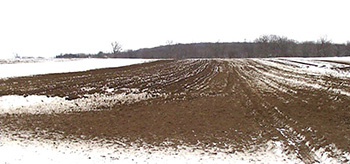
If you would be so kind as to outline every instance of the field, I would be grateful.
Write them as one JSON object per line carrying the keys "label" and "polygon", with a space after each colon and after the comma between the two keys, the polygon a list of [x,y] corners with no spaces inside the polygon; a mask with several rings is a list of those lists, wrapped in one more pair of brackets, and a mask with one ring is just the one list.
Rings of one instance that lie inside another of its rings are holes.
{"label": "field", "polygon": [[[242,162],[247,163],[267,163],[271,162],[292,163],[346,163],[350,161],[350,58],[268,58],[266,59],[209,59],[163,60],[114,68],[105,68],[76,72],[44,74],[0,79],[0,129],[1,135],[0,152],[6,153],[4,148],[39,144],[51,151],[57,149],[68,154],[80,154],[79,159],[82,163],[125,161],[132,163],[155,162],[171,160],[179,162],[222,163]],[[10,161],[15,158],[10,156],[4,162]],[[98,154],[92,150],[99,150]],[[72,148],[62,148],[67,146]]]}

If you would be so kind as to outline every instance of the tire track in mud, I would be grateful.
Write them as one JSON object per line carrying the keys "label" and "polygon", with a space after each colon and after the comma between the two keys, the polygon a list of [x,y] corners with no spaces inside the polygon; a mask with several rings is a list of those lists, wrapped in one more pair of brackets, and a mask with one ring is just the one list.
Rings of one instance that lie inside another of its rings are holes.
{"label": "tire track in mud", "polygon": [[[1,95],[17,94],[22,95],[41,95],[67,97],[69,99],[79,99],[87,94],[106,94],[111,95],[121,93],[150,93],[155,97],[143,101],[120,104],[111,104],[109,110],[75,112],[48,114],[30,114],[0,115],[1,129],[16,133],[23,131],[32,131],[35,137],[45,137],[53,139],[77,139],[92,140],[100,138],[119,143],[121,139],[128,143],[142,141],[152,144],[161,144],[165,141],[170,141],[176,145],[185,143],[204,147],[215,146],[230,149],[229,153],[246,150],[269,141],[281,141],[286,147],[285,152],[296,155],[306,163],[315,163],[325,154],[336,158],[342,162],[349,160],[343,157],[342,151],[350,152],[350,97],[334,90],[348,91],[350,80],[345,77],[336,77],[324,75],[317,76],[295,71],[294,65],[277,59],[271,61],[284,66],[278,67],[265,61],[267,59],[242,59],[216,60],[202,59],[200,60],[175,60],[159,61],[118,68],[103,69],[74,73],[56,74],[0,80]],[[316,84],[322,87],[310,87],[304,83],[311,84]],[[341,152],[334,151],[337,147]]]}
{"label": "tire track in mud", "polygon": [[[276,106],[270,104],[268,100],[263,97],[268,96],[263,91],[257,88],[261,87],[265,87],[267,90],[270,86],[266,83],[261,82],[263,79],[256,74],[256,69],[254,69],[254,65],[245,63],[246,61],[241,61],[233,64],[240,68],[240,77],[244,77],[247,86],[245,91],[249,94],[248,96],[254,103],[254,108],[252,112],[256,121],[263,127],[267,127],[267,129],[272,129],[273,132],[270,131],[270,134],[274,134],[273,137],[281,140],[291,147],[291,151],[295,151],[293,153],[297,154],[299,158],[308,163],[314,162],[313,157],[308,153],[312,151],[303,144],[300,144],[296,141],[301,138],[294,134],[299,134],[292,128],[296,125],[289,125],[293,120],[284,115]],[[278,131],[281,135],[275,135]],[[261,84],[259,87],[259,83]]]}
{"label": "tire track in mud", "polygon": [[[267,111],[273,112],[271,115],[272,119],[276,121],[277,129],[283,136],[288,145],[292,146],[296,154],[307,163],[313,163],[318,161],[322,157],[314,151],[322,147],[327,148],[331,156],[339,157],[339,161],[346,161],[349,159],[341,158],[342,154],[335,151],[331,151],[333,142],[326,139],[331,137],[329,135],[325,137],[324,133],[317,132],[321,126],[313,124],[316,122],[337,118],[343,114],[348,115],[349,108],[344,110],[339,102],[331,104],[323,104],[321,106],[326,109],[319,109],[315,111],[315,102],[311,103],[304,100],[308,98],[312,100],[327,101],[330,103],[329,96],[332,98],[332,93],[319,93],[323,90],[311,90],[311,91],[304,86],[299,86],[284,84],[283,81],[274,79],[272,78],[278,76],[293,77],[293,74],[287,71],[275,71],[279,68],[272,68],[268,65],[262,65],[254,61],[243,61],[249,64],[242,64],[248,67],[244,70],[241,71],[245,73],[246,78],[250,79],[251,85],[256,85],[250,88],[264,88],[262,89],[256,89],[255,93],[257,93],[267,107]],[[329,115],[317,119],[308,117],[305,117],[308,119],[315,119],[312,125],[310,121],[306,123],[305,121],[299,118],[305,118],[302,114],[295,115],[295,113],[302,112],[309,115],[316,114],[315,112],[321,112],[318,110],[325,110],[324,114]],[[338,129],[338,131],[333,132],[341,139],[343,134],[346,136],[347,134],[339,130],[339,126],[344,123],[339,122],[333,123],[325,121],[328,126]],[[346,149],[350,142],[343,138],[344,143],[338,143],[336,147]],[[349,100],[349,96],[342,96],[344,100],[340,103],[346,104]],[[275,76],[268,76],[262,72],[274,72]],[[331,111],[326,108],[330,108],[342,110],[341,112],[337,111]],[[326,113],[329,112],[337,112],[342,113],[337,115]],[[267,99],[276,98],[272,102],[267,100]],[[305,79],[310,80],[310,77],[305,77]],[[316,95],[315,92],[319,92]]]}

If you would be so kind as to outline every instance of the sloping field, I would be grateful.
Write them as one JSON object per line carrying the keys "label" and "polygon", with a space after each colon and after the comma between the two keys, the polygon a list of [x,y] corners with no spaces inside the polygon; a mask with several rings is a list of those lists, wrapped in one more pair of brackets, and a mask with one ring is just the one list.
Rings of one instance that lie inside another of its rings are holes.
{"label": "sloping field", "polygon": [[2,70],[0,73],[0,78],[4,78],[15,77],[36,75],[43,74],[48,74],[57,73],[70,72],[85,71],[93,69],[113,67],[117,67],[135,64],[151,61],[155,61],[151,59],[125,59],[121,58],[117,59],[98,59],[90,58],[84,59],[85,58],[81,59],[9,59],[5,60],[0,58],[0,70]]}
{"label": "sloping field", "polygon": [[[202,151],[198,155],[204,157],[220,157],[228,163],[235,161],[252,162],[313,163],[317,162],[336,163],[350,163],[350,64],[337,60],[299,59],[279,58],[281,59],[239,59],[217,60],[175,60],[159,61],[117,68],[110,68],[71,73],[52,74],[4,79],[0,79],[0,128],[2,136],[23,140],[44,140],[52,144],[69,141],[73,143],[86,142],[100,143],[102,145],[113,145],[119,148],[135,148],[134,153],[146,149],[149,154],[162,152],[162,150],[181,152],[183,146],[190,152]],[[123,156],[114,151],[106,155],[113,160],[120,160]],[[144,162],[153,156],[146,156]]]}

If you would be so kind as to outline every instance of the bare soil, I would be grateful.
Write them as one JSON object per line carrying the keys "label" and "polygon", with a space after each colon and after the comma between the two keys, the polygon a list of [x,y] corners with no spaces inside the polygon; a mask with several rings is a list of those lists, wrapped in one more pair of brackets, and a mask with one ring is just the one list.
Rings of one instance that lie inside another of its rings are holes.
{"label": "bare soil", "polygon": [[[165,96],[135,103],[121,104],[105,110],[97,111],[44,114],[28,114],[0,115],[0,129],[13,132],[32,131],[38,137],[44,137],[50,139],[80,139],[89,140],[104,139],[112,142],[123,139],[128,143],[140,140],[151,144],[158,145],[165,141],[173,141],[174,145],[183,144],[224,147],[228,144],[235,145],[232,151],[239,151],[252,145],[256,145],[270,140],[281,141],[289,145],[288,152],[297,153],[299,158],[308,163],[316,161],[311,153],[312,148],[318,148],[333,144],[338,148],[344,151],[350,152],[350,97],[330,91],[330,88],[349,90],[350,79],[345,79],[329,76],[314,76],[303,74],[299,74],[260,64],[253,60],[247,59],[235,60],[167,60],[116,68],[101,69],[83,72],[54,74],[6,79],[0,80],[0,95],[41,95],[65,97],[69,100],[80,98],[85,94],[102,93],[106,92],[103,88],[113,88],[117,90],[124,88],[138,88],[148,92],[166,94]],[[280,76],[300,76],[297,80],[306,81],[311,81],[328,89],[306,87],[295,85],[290,85],[286,82],[262,75],[261,71],[267,72],[271,71],[280,72]],[[82,87],[95,88],[91,90],[82,90]]]}

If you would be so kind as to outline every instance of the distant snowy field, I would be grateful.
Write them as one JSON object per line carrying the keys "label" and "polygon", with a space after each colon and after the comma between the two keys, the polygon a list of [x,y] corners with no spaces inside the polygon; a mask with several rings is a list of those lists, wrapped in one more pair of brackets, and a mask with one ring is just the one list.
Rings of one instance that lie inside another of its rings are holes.
{"label": "distant snowy field", "polygon": [[[75,72],[80,71],[84,71],[94,69],[114,67],[118,67],[142,63],[146,62],[155,61],[155,59],[126,59],[120,58],[122,59],[22,59],[12,59],[4,60],[0,59],[0,78],[4,78],[26,76],[43,74],[56,73]],[[342,62],[350,65],[350,57],[325,57],[323,58],[284,58],[286,59],[298,61],[312,61],[312,63],[317,63],[317,61],[329,61]],[[328,64],[326,68],[330,68],[332,66]]]}
{"label": "distant snowy field", "polygon": [[0,60],[0,78],[4,78],[26,76],[43,74],[58,73],[73,72],[84,71],[94,69],[114,67],[118,67],[147,62],[153,61],[156,59],[93,59],[87,58],[89,59],[26,59],[20,60],[16,59],[10,60]]}

